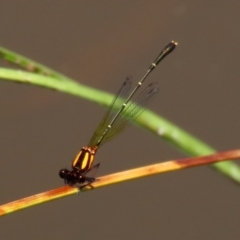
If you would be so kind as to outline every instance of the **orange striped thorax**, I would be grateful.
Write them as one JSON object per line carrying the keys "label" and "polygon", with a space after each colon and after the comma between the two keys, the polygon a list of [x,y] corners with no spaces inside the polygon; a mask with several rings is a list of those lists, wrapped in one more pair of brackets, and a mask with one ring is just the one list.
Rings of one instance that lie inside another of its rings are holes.
{"label": "orange striped thorax", "polygon": [[84,172],[90,169],[94,160],[95,154],[97,150],[97,149],[96,145],[95,147],[83,147],[79,153],[76,156],[72,163],[72,167],[81,171]]}

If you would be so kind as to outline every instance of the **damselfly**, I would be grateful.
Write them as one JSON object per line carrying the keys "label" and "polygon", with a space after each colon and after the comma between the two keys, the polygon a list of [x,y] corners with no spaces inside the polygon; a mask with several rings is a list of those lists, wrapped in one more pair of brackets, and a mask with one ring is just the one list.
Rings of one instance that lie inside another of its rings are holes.
{"label": "damselfly", "polygon": [[110,140],[118,134],[123,128],[126,124],[127,121],[133,119],[141,113],[143,109],[142,107],[153,98],[153,97],[158,91],[158,87],[156,83],[152,83],[147,86],[137,97],[134,101],[130,101],[134,95],[141,86],[144,81],[150,73],[154,70],[161,60],[174,50],[177,44],[176,42],[172,41],[165,47],[153,63],[151,64],[146,73],[138,83],[136,87],[131,91],[131,79],[129,78],[124,82],[118,93],[112,102],[99,125],[95,131],[88,145],[82,148],[75,158],[72,163],[72,170],[64,169],[59,170],[59,176],[64,179],[65,184],[72,186],[77,184],[81,187],[88,185],[95,181],[95,178],[87,176],[90,171],[97,170],[100,164],[100,163],[93,166],[93,162],[98,148],[106,142]]}

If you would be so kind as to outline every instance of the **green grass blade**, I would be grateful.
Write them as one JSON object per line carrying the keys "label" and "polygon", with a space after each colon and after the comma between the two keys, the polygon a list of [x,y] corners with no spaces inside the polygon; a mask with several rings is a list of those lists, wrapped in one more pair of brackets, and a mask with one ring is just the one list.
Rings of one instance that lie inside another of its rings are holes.
{"label": "green grass blade", "polygon": [[21,83],[30,84],[47,88],[48,89],[55,90],[73,95],[92,101],[97,102],[103,105],[107,106],[110,102],[113,96],[113,95],[102,91],[91,88],[73,81],[60,81],[57,79],[49,76],[45,76],[21,70],[16,70],[4,68],[0,68],[0,79],[10,81]]}
{"label": "green grass blade", "polygon": [[[137,120],[137,124],[156,135],[162,138],[183,152],[191,156],[197,156],[208,155],[217,152],[216,150],[200,140],[190,134],[167,120],[160,116],[150,111],[146,110]],[[229,161],[218,163],[211,165],[213,168],[238,183],[240,183],[240,167],[236,163]]]}
{"label": "green grass blade", "polygon": [[[74,95],[107,106],[111,103],[112,95],[108,93],[98,90],[89,87],[78,83],[71,79],[47,67],[32,60],[2,47],[0,47],[0,57],[9,62],[32,72],[2,68],[0,68],[0,79],[31,84],[47,88]],[[136,123],[156,135],[161,137],[182,151],[192,156],[197,156],[210,154],[217,151],[191,135],[163,118],[150,111],[145,111],[136,121]],[[240,167],[234,163],[229,161],[212,165],[215,169],[224,174],[236,182],[240,183]]]}
{"label": "green grass blade", "polygon": [[60,80],[74,81],[73,80],[47,67],[28,58],[14,52],[2,47],[0,47],[0,58],[1,58],[15,65],[27,70],[27,71],[37,73],[45,76],[49,76]]}

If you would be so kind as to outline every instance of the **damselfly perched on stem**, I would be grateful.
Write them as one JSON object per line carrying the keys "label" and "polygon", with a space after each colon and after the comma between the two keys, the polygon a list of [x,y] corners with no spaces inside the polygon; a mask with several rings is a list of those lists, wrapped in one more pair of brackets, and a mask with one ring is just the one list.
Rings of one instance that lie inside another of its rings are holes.
{"label": "damselfly perched on stem", "polygon": [[72,163],[72,170],[62,169],[59,172],[59,176],[64,179],[65,184],[72,186],[77,184],[81,187],[91,184],[96,179],[87,175],[90,171],[97,170],[100,164],[100,163],[92,166],[98,148],[106,142],[110,140],[114,137],[123,129],[127,122],[127,121],[132,119],[139,115],[142,111],[145,104],[150,101],[153,97],[158,91],[158,86],[155,82],[150,84],[136,97],[135,101],[130,101],[137,91],[141,86],[147,77],[156,67],[160,62],[165,57],[174,50],[177,45],[177,42],[172,41],[165,47],[153,63],[151,64],[146,73],[138,83],[136,87],[131,91],[131,79],[129,78],[125,81],[107,111],[99,125],[95,131],[88,145],[82,148],[75,158]]}

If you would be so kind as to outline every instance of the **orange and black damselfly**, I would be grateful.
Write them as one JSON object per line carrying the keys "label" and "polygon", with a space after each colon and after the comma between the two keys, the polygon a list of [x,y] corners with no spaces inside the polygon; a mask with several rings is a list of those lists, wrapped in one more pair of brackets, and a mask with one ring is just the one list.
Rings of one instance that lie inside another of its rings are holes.
{"label": "orange and black damselfly", "polygon": [[161,60],[174,50],[177,44],[176,42],[172,41],[166,46],[156,59],[150,66],[146,73],[143,77],[138,83],[136,87],[131,91],[131,79],[127,78],[120,89],[118,93],[112,102],[105,115],[103,119],[95,131],[88,145],[82,148],[75,158],[72,163],[72,170],[62,169],[59,172],[60,177],[64,179],[65,184],[72,186],[77,185],[81,187],[88,185],[95,181],[95,178],[86,175],[91,171],[97,170],[100,164],[99,163],[93,166],[92,166],[96,152],[100,146],[114,137],[121,131],[126,124],[127,121],[133,119],[142,112],[143,108],[142,108],[148,101],[152,99],[154,95],[158,92],[158,85],[154,83],[149,84],[137,97],[134,101],[130,101],[135,93],[141,86],[144,81],[150,73],[154,70]]}

